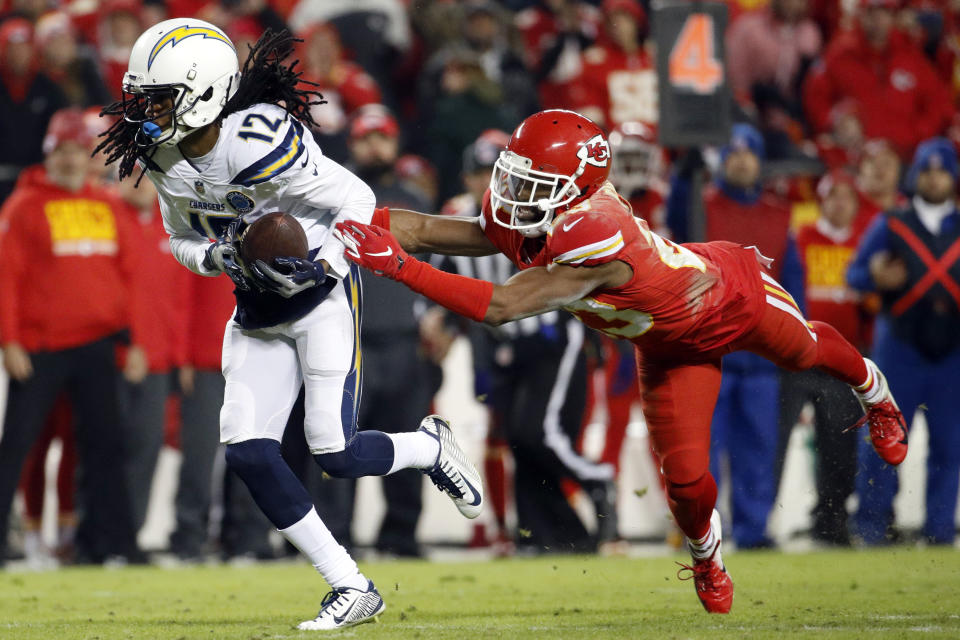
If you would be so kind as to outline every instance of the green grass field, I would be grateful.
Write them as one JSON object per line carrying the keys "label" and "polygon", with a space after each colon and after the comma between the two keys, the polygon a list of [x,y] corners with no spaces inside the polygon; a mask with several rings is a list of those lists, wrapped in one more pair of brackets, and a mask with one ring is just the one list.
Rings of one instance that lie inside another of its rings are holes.
{"label": "green grass field", "polygon": [[[452,639],[485,638],[778,638],[960,638],[960,552],[949,550],[889,549],[865,552],[825,552],[796,555],[767,552],[729,554],[726,560],[737,587],[732,614],[712,617],[701,610],[691,582],[677,581],[674,561],[686,557],[624,558],[564,557],[461,563],[387,562],[364,565],[387,601],[387,610],[379,622],[332,633],[336,637]],[[240,639],[305,638],[323,634],[296,631],[293,626],[315,610],[325,590],[321,580],[306,564],[277,564],[238,568],[223,566],[185,568],[69,569],[46,573],[0,573],[0,638],[21,640],[120,639]]]}

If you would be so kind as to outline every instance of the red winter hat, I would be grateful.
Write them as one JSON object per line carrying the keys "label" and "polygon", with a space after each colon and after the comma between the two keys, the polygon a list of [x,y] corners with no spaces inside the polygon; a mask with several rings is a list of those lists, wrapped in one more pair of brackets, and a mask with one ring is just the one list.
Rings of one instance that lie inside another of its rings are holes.
{"label": "red winter hat", "polygon": [[638,0],[604,0],[602,7],[603,13],[608,14],[617,11],[624,11],[632,15],[637,22],[641,24],[646,24],[646,13]]}
{"label": "red winter hat", "polygon": [[883,8],[891,10],[895,10],[899,9],[902,3],[901,0],[859,0],[859,6],[861,9],[872,8]]}
{"label": "red winter hat", "polygon": [[823,176],[817,184],[816,191],[817,195],[820,200],[825,200],[835,186],[839,184],[848,184],[856,193],[856,185],[854,177],[845,169],[839,168],[831,171]]}
{"label": "red winter hat", "polygon": [[93,140],[91,133],[85,120],[83,111],[77,108],[67,108],[56,112],[52,117],[42,144],[43,154],[48,154],[55,150],[59,145],[65,142],[75,142],[84,146],[89,146]]}
{"label": "red winter hat", "polygon": [[33,26],[28,20],[17,17],[6,19],[0,25],[0,56],[5,56],[7,46],[12,43],[32,43],[33,37]]}
{"label": "red winter hat", "polygon": [[399,133],[398,123],[387,108],[382,105],[370,104],[361,108],[354,117],[350,127],[350,139],[358,139],[371,133],[377,132],[389,137],[396,137]]}
{"label": "red winter hat", "polygon": [[436,170],[431,163],[424,158],[420,156],[412,154],[406,154],[399,157],[396,162],[394,168],[397,175],[402,178],[409,179],[413,179],[423,175],[427,175],[436,178]]}

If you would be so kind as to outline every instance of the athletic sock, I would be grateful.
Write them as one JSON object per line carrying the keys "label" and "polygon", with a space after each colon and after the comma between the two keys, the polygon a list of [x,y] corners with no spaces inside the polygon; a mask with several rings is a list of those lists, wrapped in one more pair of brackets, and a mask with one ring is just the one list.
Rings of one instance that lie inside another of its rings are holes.
{"label": "athletic sock", "polygon": [[691,554],[696,559],[705,559],[713,555],[714,560],[722,566],[721,552],[719,546],[719,542],[712,526],[702,538],[695,540],[687,538]]}
{"label": "athletic sock", "polygon": [[407,468],[428,469],[433,467],[437,460],[440,450],[439,442],[427,433],[419,431],[387,434],[394,444],[394,460],[388,474]]}
{"label": "athletic sock", "polygon": [[368,580],[359,570],[355,561],[335,539],[320,518],[315,509],[311,508],[303,518],[294,524],[279,531],[286,539],[308,557],[311,563],[332,588],[348,587],[366,591]]}
{"label": "athletic sock", "polygon": [[869,406],[877,403],[883,400],[885,393],[876,367],[873,363],[867,362],[867,378],[863,383],[855,387],[854,390],[863,402]]}

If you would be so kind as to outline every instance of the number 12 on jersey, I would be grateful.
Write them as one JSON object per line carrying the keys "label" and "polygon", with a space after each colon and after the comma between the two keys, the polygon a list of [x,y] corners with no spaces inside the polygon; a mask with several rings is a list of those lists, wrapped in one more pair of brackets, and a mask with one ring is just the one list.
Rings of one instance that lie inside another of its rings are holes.
{"label": "number 12 on jersey", "polygon": [[[272,144],[282,121],[282,118],[271,119],[259,113],[249,113],[244,119],[237,134],[241,139],[248,140],[254,139],[263,141]],[[268,129],[270,133],[264,133]]]}

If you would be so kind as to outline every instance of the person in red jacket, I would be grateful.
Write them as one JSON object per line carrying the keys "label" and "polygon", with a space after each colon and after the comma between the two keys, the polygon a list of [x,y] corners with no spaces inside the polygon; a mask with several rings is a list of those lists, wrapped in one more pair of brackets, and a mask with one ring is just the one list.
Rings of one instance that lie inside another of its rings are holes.
{"label": "person in red jacket", "polygon": [[[870,209],[871,205],[862,200],[856,189],[853,176],[842,170],[835,170],[822,178],[817,185],[817,195],[821,205],[821,214],[814,224],[802,227],[797,233],[796,242],[804,272],[807,319],[826,322],[835,327],[846,340],[863,351],[868,344],[871,322],[860,295],[846,284],[845,273],[855,253],[863,228],[856,223],[862,209]],[[846,385],[818,370],[812,369],[791,374],[791,384],[783,386],[780,411],[780,445],[776,477],[780,477],[790,433],[805,402],[812,401],[815,407],[815,442],[817,503],[813,510],[812,539],[822,544],[848,546],[850,542],[847,521],[846,499],[853,493],[856,468],[856,435],[843,429],[855,422],[861,411],[859,403]]]}
{"label": "person in red jacket", "polygon": [[137,286],[150,291],[152,305],[135,309],[135,313],[143,313],[133,321],[143,329],[143,347],[148,361],[144,377],[135,380],[125,379],[121,385],[120,406],[125,436],[126,456],[126,478],[130,492],[134,527],[139,530],[145,523],[156,463],[163,443],[167,398],[172,390],[172,371],[184,363],[186,355],[186,291],[188,276],[173,256],[163,224],[156,192],[151,183],[145,182],[135,189],[132,180],[117,183],[116,191],[126,205],[116,215],[125,217],[136,233],[142,259],[151,265],[149,272],[139,274]]}
{"label": "person in red jacket", "polygon": [[804,90],[804,106],[807,117],[816,132],[822,132],[831,129],[830,115],[834,105],[847,97],[857,101],[865,135],[869,138],[884,138],[890,140],[901,156],[909,155],[919,141],[938,134],[947,127],[953,112],[953,104],[948,89],[921,51],[909,38],[894,28],[894,12],[899,0],[860,0],[856,28],[838,34],[829,44],[822,61],[815,66],[806,80]]}
{"label": "person in red jacket", "polygon": [[325,134],[333,134],[343,130],[353,113],[363,105],[381,103],[381,91],[375,80],[358,65],[346,59],[343,54],[339,34],[333,25],[326,23],[317,23],[297,35],[304,41],[299,46],[298,55],[303,65],[302,81],[316,83],[316,88],[323,93],[325,103],[311,110]]}
{"label": "person in red jacket", "polygon": [[44,141],[45,165],[26,169],[0,213],[0,342],[10,382],[7,408],[0,445],[0,559],[7,538],[8,518],[22,465],[60,391],[67,391],[77,417],[77,446],[83,472],[79,489],[83,516],[77,530],[77,559],[99,563],[115,555],[138,560],[126,482],[122,482],[124,457],[117,406],[118,371],[114,346],[129,327],[134,341],[124,374],[132,378],[145,374],[141,330],[131,319],[131,309],[146,303],[146,291],[133,285],[139,266],[139,244],[126,217],[119,214],[123,206],[112,193],[87,181],[90,139],[80,110],[70,109],[55,113]]}
{"label": "person in red jacket", "polygon": [[657,80],[652,56],[646,44],[647,21],[645,12],[639,3],[632,0],[605,0],[602,6],[605,20],[605,28],[596,45],[589,48],[583,53],[583,68],[580,78],[569,91],[570,104],[579,111],[591,115],[608,130],[626,121],[638,121],[655,127],[659,119]]}
{"label": "person in red jacket", "polygon": [[[202,560],[207,550],[207,534],[212,495],[213,475],[220,448],[218,428],[220,409],[223,403],[225,381],[221,369],[223,327],[233,315],[236,304],[232,282],[225,278],[208,278],[188,273],[185,288],[185,361],[177,373],[181,398],[180,415],[180,447],[182,455],[175,504],[175,528],[170,538],[170,551],[182,561],[191,562]],[[231,471],[227,471],[228,476],[224,486],[225,517],[221,534],[226,555],[241,555],[249,551],[255,551],[260,539],[266,537],[269,525],[246,489]]]}

